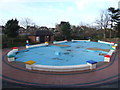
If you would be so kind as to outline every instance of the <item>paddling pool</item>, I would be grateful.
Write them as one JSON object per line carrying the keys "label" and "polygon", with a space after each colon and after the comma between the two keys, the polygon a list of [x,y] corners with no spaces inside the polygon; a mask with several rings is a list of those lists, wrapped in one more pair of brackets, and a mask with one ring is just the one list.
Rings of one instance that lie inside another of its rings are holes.
{"label": "paddling pool", "polygon": [[87,48],[93,48],[106,49],[110,49],[111,47],[111,45],[109,44],[100,43],[96,42],[80,41],[72,41],[74,42],[70,41],[72,42],[58,43],[61,45],[70,45],[68,46],[63,47],[61,46],[57,46],[51,45],[45,46],[41,46],[30,48],[24,50],[18,51],[18,52],[15,57],[16,59],[16,61],[26,62],[27,61],[32,60],[36,62],[35,64],[39,65],[56,66],[64,66],[79,65],[86,64],[86,61],[92,60],[97,62],[104,61],[104,56],[98,54],[100,54],[100,53],[104,54],[108,54],[108,52],[106,52],[98,50],[94,51],[96,50],[90,50]]}

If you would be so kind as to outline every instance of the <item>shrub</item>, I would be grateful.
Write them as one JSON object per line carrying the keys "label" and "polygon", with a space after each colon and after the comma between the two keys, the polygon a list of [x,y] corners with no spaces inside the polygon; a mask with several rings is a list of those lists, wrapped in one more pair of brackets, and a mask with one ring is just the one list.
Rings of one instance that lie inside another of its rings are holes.
{"label": "shrub", "polygon": [[26,44],[26,40],[28,40],[28,38],[18,38],[20,37],[14,38],[9,38],[3,37],[2,44],[2,48],[8,48],[18,46],[25,46]]}

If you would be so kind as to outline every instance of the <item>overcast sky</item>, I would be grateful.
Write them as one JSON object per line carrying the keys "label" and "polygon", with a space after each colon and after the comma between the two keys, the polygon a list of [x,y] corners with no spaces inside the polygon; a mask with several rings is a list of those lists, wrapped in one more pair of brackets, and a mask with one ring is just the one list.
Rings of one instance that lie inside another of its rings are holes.
{"label": "overcast sky", "polygon": [[89,24],[93,24],[95,21],[95,20],[99,18],[99,13],[100,15],[101,10],[104,10],[110,7],[113,7],[118,8],[118,1],[120,1],[120,0],[0,0],[0,25],[4,25],[4,22],[5,24],[7,20],[16,18],[20,21],[24,18],[30,18],[35,24],[40,26],[55,27],[56,22],[57,23],[60,23],[60,21],[68,21],[73,25],[77,25],[81,24],[81,22]]}

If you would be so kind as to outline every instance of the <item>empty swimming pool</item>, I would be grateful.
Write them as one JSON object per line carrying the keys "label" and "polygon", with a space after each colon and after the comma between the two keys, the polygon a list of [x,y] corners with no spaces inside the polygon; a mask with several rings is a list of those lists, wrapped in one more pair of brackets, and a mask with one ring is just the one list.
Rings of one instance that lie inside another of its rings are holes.
{"label": "empty swimming pool", "polygon": [[[36,61],[35,65],[36,64],[40,65],[57,66],[66,66],[77,65],[86,64],[86,61],[91,60],[93,60],[97,62],[104,61],[104,56],[102,55],[100,55],[100,53],[103,54],[108,54],[108,52],[106,51],[101,51],[104,50],[106,50],[111,48],[111,45],[109,44],[105,44],[96,42],[80,41],[74,41],[72,42],[72,41],[70,42],[60,43],[60,45],[69,45],[64,47],[52,45],[36,47],[32,48],[29,48],[24,50],[18,51],[19,52],[15,55],[16,61],[18,61],[25,62],[31,60]],[[94,50],[96,48],[98,49],[102,49],[102,50]],[[88,48],[90,48],[94,49],[92,50]]]}

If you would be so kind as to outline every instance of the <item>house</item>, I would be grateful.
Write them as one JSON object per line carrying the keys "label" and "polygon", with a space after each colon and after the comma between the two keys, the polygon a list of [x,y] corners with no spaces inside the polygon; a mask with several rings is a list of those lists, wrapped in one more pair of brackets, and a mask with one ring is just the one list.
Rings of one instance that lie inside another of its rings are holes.
{"label": "house", "polygon": [[55,28],[48,28],[51,32],[55,32]]}
{"label": "house", "polygon": [[36,30],[36,31],[32,33],[32,34],[28,36],[28,38],[35,42],[41,43],[48,42],[52,42],[54,39],[54,35],[51,31],[47,30]]}
{"label": "house", "polygon": [[27,26],[27,31],[29,32],[33,32],[37,29],[39,29],[37,27],[33,26]]}
{"label": "house", "polygon": [[27,30],[22,27],[19,27],[18,34],[21,35],[27,35]]}
{"label": "house", "polygon": [[46,26],[42,26],[38,29],[41,30],[49,30]]}

